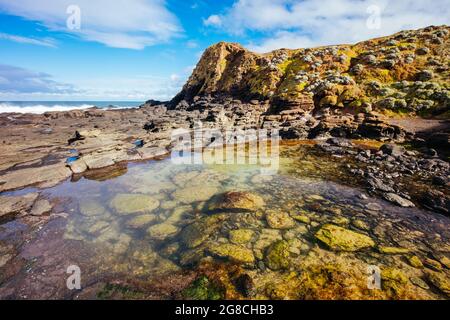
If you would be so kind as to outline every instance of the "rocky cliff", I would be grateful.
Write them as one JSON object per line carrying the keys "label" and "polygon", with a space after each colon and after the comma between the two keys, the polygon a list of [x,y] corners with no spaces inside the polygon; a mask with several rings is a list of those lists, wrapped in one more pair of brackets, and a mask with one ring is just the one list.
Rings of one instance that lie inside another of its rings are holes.
{"label": "rocky cliff", "polygon": [[226,97],[246,101],[257,100],[270,106],[268,113],[277,114],[281,112],[298,113],[313,112],[327,108],[355,114],[372,110],[380,111],[386,115],[416,114],[420,116],[450,118],[450,26],[440,26],[411,31],[403,31],[391,36],[366,41],[352,45],[339,45],[296,50],[280,49],[264,54],[253,53],[238,44],[221,42],[210,47],[205,51],[189,79],[181,91],[172,101],[172,105],[191,103],[200,97],[210,96],[217,97]]}

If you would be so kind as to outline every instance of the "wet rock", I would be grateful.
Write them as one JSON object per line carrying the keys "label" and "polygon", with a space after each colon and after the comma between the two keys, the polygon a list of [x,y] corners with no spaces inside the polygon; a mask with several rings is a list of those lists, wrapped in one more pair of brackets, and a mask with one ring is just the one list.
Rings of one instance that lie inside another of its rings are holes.
{"label": "wet rock", "polygon": [[387,291],[393,297],[402,295],[409,280],[405,274],[401,271],[397,269],[393,268],[386,268],[382,270],[381,275],[382,286],[383,290]]}
{"label": "wet rock", "polygon": [[368,182],[369,187],[373,190],[379,190],[384,192],[388,192],[390,193],[394,192],[394,189],[388,185],[384,183],[383,182],[381,179],[377,178],[373,177],[375,178],[369,178],[367,182]]}
{"label": "wet rock", "polygon": [[370,230],[370,226],[364,221],[357,219],[352,221],[352,225],[359,229],[367,231]]}
{"label": "wet rock", "polygon": [[232,261],[240,263],[251,264],[255,263],[255,258],[253,254],[252,250],[243,247],[235,244],[223,243],[225,244],[211,244],[208,248],[209,253],[222,258],[226,258]]}
{"label": "wet rock", "polygon": [[264,200],[258,195],[250,192],[242,191],[231,191],[216,196],[211,199],[207,205],[207,209],[211,211],[218,211],[216,210],[225,211],[229,210],[232,211],[255,211],[262,208],[265,204]]}
{"label": "wet rock", "polygon": [[180,234],[180,239],[182,244],[188,248],[194,248],[200,245],[205,241],[220,227],[220,223],[226,219],[225,215],[218,214],[212,216],[204,217],[199,220],[194,222],[183,229]]}
{"label": "wet rock", "polygon": [[214,283],[205,276],[201,276],[190,284],[187,288],[182,291],[182,295],[184,299],[197,300],[220,300],[224,298],[224,291],[221,287]]}
{"label": "wet rock", "polygon": [[294,219],[290,217],[291,216],[287,213],[282,211],[277,211],[271,210],[266,212],[266,220],[269,226],[274,229],[289,229],[295,227],[295,223]]}
{"label": "wet rock", "polygon": [[375,246],[374,241],[369,237],[365,235],[331,224],[327,224],[322,227],[315,235],[315,237],[331,249],[337,251],[357,251],[361,249]]}
{"label": "wet rock", "polygon": [[418,256],[412,256],[408,258],[408,260],[409,264],[415,268],[422,269],[424,266],[421,260]]}
{"label": "wet rock", "polygon": [[439,271],[438,272],[442,271],[442,265],[438,261],[428,258],[426,258],[423,263],[424,263],[424,266],[435,271]]}
{"label": "wet rock", "polygon": [[450,215],[450,197],[444,194],[444,193],[437,190],[429,190],[421,196],[422,204],[426,207],[430,208],[431,210],[435,210],[441,213],[448,215]]}
{"label": "wet rock", "polygon": [[448,278],[445,274],[433,272],[427,272],[426,275],[428,280],[436,287],[448,297],[450,297],[450,282]]}
{"label": "wet rock", "polygon": [[244,297],[248,297],[252,296],[252,292],[254,288],[254,283],[252,277],[247,274],[243,274],[239,276],[234,280],[234,284],[235,286],[237,291],[241,293]]}
{"label": "wet rock", "polygon": [[255,233],[253,230],[249,229],[239,229],[235,230],[231,230],[229,234],[230,242],[234,243],[235,244],[246,244],[250,242],[254,237]]}
{"label": "wet rock", "polygon": [[425,289],[423,290],[428,290],[430,289],[426,282],[419,277],[410,277],[409,279],[411,282],[412,283],[420,288]]}
{"label": "wet rock", "polygon": [[118,194],[112,199],[110,203],[110,207],[115,210],[119,214],[124,214],[124,215],[136,213],[147,213],[152,211],[159,206],[159,201],[153,197],[147,195],[137,194]]}
{"label": "wet rock", "polygon": [[282,240],[274,243],[268,247],[266,253],[265,258],[265,262],[266,266],[273,270],[287,269],[290,265],[290,253],[289,251],[290,247],[287,241]]}
{"label": "wet rock", "polygon": [[378,249],[379,252],[383,254],[395,255],[406,254],[410,252],[410,249],[405,248],[393,247],[379,246]]}
{"label": "wet rock", "polygon": [[23,215],[29,213],[29,212],[39,195],[39,194],[35,193],[31,193],[23,196],[0,196],[0,220],[12,218],[16,215]]}
{"label": "wet rock", "polygon": [[311,219],[305,214],[297,214],[299,215],[294,215],[293,218],[294,219],[297,221],[298,221],[305,224],[309,224],[311,223]]}
{"label": "wet rock", "polygon": [[194,186],[176,190],[172,195],[174,199],[180,202],[188,204],[194,202],[205,201],[209,199],[218,192],[218,188],[213,186],[204,185],[202,186]]}
{"label": "wet rock", "polygon": [[152,238],[158,240],[163,240],[176,234],[179,230],[179,228],[171,224],[167,223],[161,223],[152,226],[147,229],[147,234]]}
{"label": "wet rock", "polygon": [[142,215],[139,215],[132,218],[126,222],[126,225],[131,228],[136,229],[142,228],[154,221],[157,219],[156,215],[150,214],[146,214]]}
{"label": "wet rock", "polygon": [[44,214],[49,213],[52,209],[53,207],[49,201],[45,199],[40,199],[35,202],[31,210],[30,214],[34,216],[40,216]]}
{"label": "wet rock", "polygon": [[414,203],[413,203],[409,200],[405,199],[398,195],[393,193],[385,193],[383,196],[386,200],[395,204],[402,207],[415,207]]}

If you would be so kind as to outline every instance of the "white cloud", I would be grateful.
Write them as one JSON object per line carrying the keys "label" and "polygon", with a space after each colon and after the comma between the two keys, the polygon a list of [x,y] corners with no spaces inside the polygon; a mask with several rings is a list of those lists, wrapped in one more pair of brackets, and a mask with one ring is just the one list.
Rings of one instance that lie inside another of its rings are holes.
{"label": "white cloud", "polygon": [[55,41],[52,39],[47,38],[43,39],[38,39],[26,37],[15,35],[4,33],[0,33],[0,39],[2,39],[11,41],[19,43],[29,44],[42,46],[51,47],[56,47]]}
{"label": "white cloud", "polygon": [[181,70],[179,74],[173,74],[167,77],[146,76],[120,77],[90,77],[79,79],[72,79],[70,84],[55,80],[51,75],[45,73],[33,71],[13,66],[0,64],[0,101],[59,100],[83,100],[87,101],[104,100],[121,100],[144,101],[150,99],[165,100],[169,100],[175,96],[181,89],[188,76],[187,69]]}
{"label": "white cloud", "polygon": [[198,45],[197,41],[194,40],[190,40],[186,42],[186,46],[189,48],[197,48],[198,46]]}
{"label": "white cloud", "polygon": [[[48,28],[54,30],[77,34],[84,39],[99,42],[111,47],[139,49],[158,43],[163,43],[180,34],[182,30],[176,16],[166,9],[164,0],[117,0],[113,1],[105,0],[79,0],[75,1],[69,0],[43,0],[39,1],[29,0],[14,1],[6,0],[0,0],[0,11],[10,14],[20,16],[26,19],[39,22]],[[66,22],[70,15],[66,11],[69,6],[75,4],[80,8],[81,18],[81,28],[77,30],[68,30]]]}
{"label": "white cloud", "polygon": [[203,24],[206,26],[213,26],[218,27],[222,25],[222,18],[218,15],[212,15],[207,18],[208,19],[203,20]]}
{"label": "white cloud", "polygon": [[50,94],[69,94],[75,92],[73,85],[55,81],[52,76],[46,73],[37,72],[14,66],[0,64],[0,93],[26,94],[40,92]]}
{"label": "white cloud", "polygon": [[[352,43],[370,38],[391,34],[406,29],[414,29],[432,25],[450,24],[450,7],[447,0],[435,0],[431,2],[426,0],[397,0],[393,1],[381,0],[305,0],[301,1],[289,0],[239,0],[223,13],[211,16],[220,23],[205,24],[235,35],[242,35],[247,31],[259,31],[265,36],[259,43],[251,43],[250,46],[259,51],[264,51],[282,47],[308,47],[322,45],[346,43]],[[367,27],[367,20],[372,16],[366,10],[373,5],[379,6],[381,12],[380,29],[371,29]]]}

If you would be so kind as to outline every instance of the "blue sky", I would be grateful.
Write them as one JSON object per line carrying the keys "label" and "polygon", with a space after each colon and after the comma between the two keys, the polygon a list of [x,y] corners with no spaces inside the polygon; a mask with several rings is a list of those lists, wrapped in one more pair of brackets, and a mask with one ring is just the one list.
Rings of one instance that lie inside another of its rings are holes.
{"label": "blue sky", "polygon": [[432,2],[421,0],[372,1],[364,0],[235,0],[216,1],[198,0],[187,1],[175,0],[39,0],[0,0],[0,100],[124,100],[169,99],[179,91],[206,47],[220,41],[238,42],[250,49],[259,52],[265,52],[282,47],[295,48],[354,42],[393,33],[403,29],[413,29],[431,25],[449,24],[450,15],[449,0],[436,0]]}

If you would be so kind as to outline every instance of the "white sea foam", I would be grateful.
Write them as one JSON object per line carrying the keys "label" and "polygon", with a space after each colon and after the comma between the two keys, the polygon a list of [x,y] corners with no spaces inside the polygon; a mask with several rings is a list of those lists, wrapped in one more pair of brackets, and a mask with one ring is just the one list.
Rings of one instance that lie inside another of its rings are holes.
{"label": "white sea foam", "polygon": [[[53,111],[62,111],[79,110],[91,108],[95,107],[95,105],[82,103],[78,104],[77,103],[71,104],[59,104],[57,103],[47,104],[29,103],[31,104],[22,103],[18,104],[11,102],[0,102],[0,113],[23,113],[42,114],[46,112]],[[116,106],[113,108],[130,108],[135,106]],[[103,108],[108,108],[106,107],[100,107]]]}

